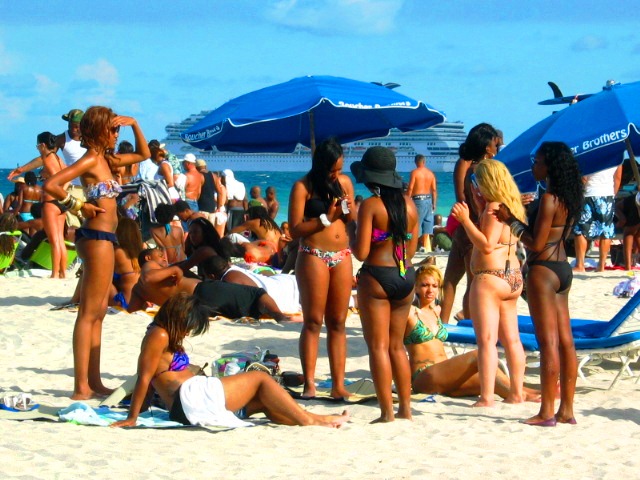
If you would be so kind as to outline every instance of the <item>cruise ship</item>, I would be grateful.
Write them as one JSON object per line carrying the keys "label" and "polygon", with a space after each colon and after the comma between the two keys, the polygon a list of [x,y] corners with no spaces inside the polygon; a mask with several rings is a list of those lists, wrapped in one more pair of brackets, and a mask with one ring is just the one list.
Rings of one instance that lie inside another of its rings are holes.
{"label": "cruise ship", "polygon": [[[463,122],[446,122],[429,128],[404,133],[394,128],[388,136],[357,141],[343,145],[345,160],[344,168],[348,171],[350,163],[361,159],[364,152],[371,146],[384,146],[390,148],[396,154],[398,172],[408,172],[415,168],[414,157],[419,153],[426,156],[428,168],[435,172],[452,172],[458,157],[459,145],[467,139]],[[190,116],[179,123],[171,123],[165,127],[167,135],[161,142],[165,144],[165,148],[178,157],[191,153],[207,161],[209,170],[218,171],[228,168],[237,171],[290,171],[303,172],[309,170],[311,163],[311,153],[309,148],[299,145],[293,153],[246,153],[224,152],[215,149],[208,151],[198,149],[181,140],[180,134],[204,118],[211,111],[204,111]]]}

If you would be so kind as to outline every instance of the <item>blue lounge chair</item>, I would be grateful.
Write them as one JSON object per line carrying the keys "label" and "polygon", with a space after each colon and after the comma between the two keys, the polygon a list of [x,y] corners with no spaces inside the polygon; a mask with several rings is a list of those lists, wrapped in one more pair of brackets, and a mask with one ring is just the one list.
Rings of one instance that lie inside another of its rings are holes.
{"label": "blue lounge chair", "polygon": [[[640,358],[640,292],[629,300],[611,320],[607,322],[595,320],[571,320],[577,356],[579,360],[578,373],[583,380],[587,381],[582,368],[589,364],[597,364],[606,359],[620,360],[621,366],[615,377],[608,388],[612,389],[625,372],[634,376],[629,366]],[[448,325],[449,336],[446,344],[455,351],[471,348],[477,348],[477,344],[474,329],[466,320],[456,325]],[[539,362],[540,351],[539,346],[533,331],[533,325],[529,316],[519,316],[520,337],[526,354],[528,365]]]}
{"label": "blue lounge chair", "polygon": [[[609,321],[578,319],[572,319],[571,324],[572,332],[575,339],[582,338],[604,338],[622,334],[627,332],[640,331],[640,311],[636,319],[634,312],[640,305],[640,292],[638,292],[626,302],[623,306]],[[528,333],[535,334],[535,329],[531,317],[527,315],[518,315],[518,325],[520,333]],[[457,325],[463,327],[472,327],[472,320],[465,319],[458,322]]]}

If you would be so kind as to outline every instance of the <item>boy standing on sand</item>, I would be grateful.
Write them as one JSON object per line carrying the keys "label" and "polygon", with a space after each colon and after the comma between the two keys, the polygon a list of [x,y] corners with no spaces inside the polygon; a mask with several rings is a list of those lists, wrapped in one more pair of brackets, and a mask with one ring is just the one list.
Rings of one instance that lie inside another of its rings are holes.
{"label": "boy standing on sand", "polygon": [[432,251],[431,244],[431,237],[433,234],[434,216],[434,212],[436,208],[437,192],[436,179],[434,173],[426,167],[426,159],[424,155],[418,154],[415,158],[416,169],[411,172],[410,180],[407,193],[413,200],[418,210],[418,223],[420,226],[420,236],[419,243],[421,252],[428,252]]}

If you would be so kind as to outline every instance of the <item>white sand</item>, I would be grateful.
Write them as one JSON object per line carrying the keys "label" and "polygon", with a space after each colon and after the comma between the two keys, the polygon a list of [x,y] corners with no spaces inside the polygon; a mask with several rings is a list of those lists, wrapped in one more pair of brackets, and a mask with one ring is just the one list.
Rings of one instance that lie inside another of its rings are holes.
{"label": "white sand", "polygon": [[[588,384],[579,379],[576,400],[577,426],[562,425],[544,429],[525,426],[518,421],[537,413],[537,404],[508,405],[500,403],[493,409],[470,409],[473,399],[453,399],[437,395],[436,403],[414,403],[414,422],[402,421],[384,425],[368,425],[380,413],[375,403],[347,406],[353,420],[340,430],[275,426],[271,425],[217,433],[193,429],[143,429],[125,430],[57,423],[0,420],[0,478],[264,478],[306,477],[356,478],[638,478],[640,463],[637,446],[640,439],[640,385],[625,377],[612,392],[605,390],[613,376],[615,363],[609,362],[588,368]],[[0,348],[4,360],[0,372],[0,390],[5,392],[30,391],[40,404],[63,407],[71,403],[72,375],[71,337],[76,314],[65,311],[50,311],[49,307],[70,297],[75,280],[58,281],[44,278],[0,278],[2,317]],[[300,370],[297,349],[299,325],[280,326],[268,321],[257,327],[215,322],[207,335],[187,340],[186,347],[194,363],[211,362],[223,353],[259,346],[279,354],[283,370]],[[107,316],[104,324],[102,364],[106,385],[115,387],[135,371],[139,345],[149,319],[142,316],[120,313]],[[571,310],[574,317],[609,319],[625,301],[611,296],[613,286],[626,277],[624,272],[577,274],[571,296]],[[369,377],[368,358],[357,315],[348,321],[349,348],[347,378]],[[346,407],[314,400],[303,405],[315,412],[337,412]],[[324,334],[318,367],[319,380],[329,377]],[[534,387],[538,380],[537,370],[528,370],[527,382]],[[438,257],[438,264],[444,267],[445,257]],[[461,288],[455,306],[460,307]],[[528,312],[524,301],[519,311]]]}

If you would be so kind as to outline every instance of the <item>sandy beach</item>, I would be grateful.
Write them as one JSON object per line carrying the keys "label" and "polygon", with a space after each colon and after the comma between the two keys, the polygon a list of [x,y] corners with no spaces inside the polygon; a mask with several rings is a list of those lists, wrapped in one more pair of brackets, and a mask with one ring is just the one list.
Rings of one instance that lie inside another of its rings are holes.
{"label": "sandy beach", "polygon": [[[559,425],[555,428],[534,428],[518,422],[537,412],[537,404],[507,405],[499,402],[494,409],[470,409],[473,399],[435,396],[435,402],[413,402],[414,422],[399,420],[391,424],[368,425],[380,413],[375,402],[347,405],[319,400],[300,402],[311,411],[326,413],[349,409],[352,421],[339,430],[265,425],[216,433],[198,428],[164,429],[141,428],[125,430],[60,423],[0,419],[1,478],[211,478],[217,476],[224,478],[482,478],[637,478],[640,461],[633,446],[640,438],[640,384],[625,376],[611,392],[606,390],[616,371],[615,361],[585,368],[588,382],[579,379],[575,402],[578,426]],[[49,309],[71,297],[76,278],[57,280],[33,277],[0,279],[3,317],[0,344],[4,359],[0,377],[2,393],[29,392],[43,407],[67,407],[73,384],[71,337],[76,313]],[[224,353],[259,347],[278,353],[282,370],[300,371],[297,348],[300,325],[264,321],[260,326],[238,325],[225,320],[213,322],[207,335],[190,339],[184,344],[194,364],[211,363]],[[102,369],[107,386],[116,387],[135,371],[140,341],[151,317],[120,312],[106,316],[103,331]],[[572,317],[608,320],[627,301],[612,296],[613,287],[628,276],[622,270],[602,273],[576,274],[570,299]],[[352,313],[348,321],[349,352],[346,377],[353,380],[370,377],[367,352],[358,316]],[[328,378],[329,370],[323,333],[318,369],[318,381]],[[527,369],[527,385],[537,386],[538,369]],[[520,299],[519,313],[528,313],[526,304]],[[437,256],[438,266],[444,267],[447,256]],[[461,305],[462,284],[456,299],[456,309]],[[99,399],[87,403],[97,407]]]}

